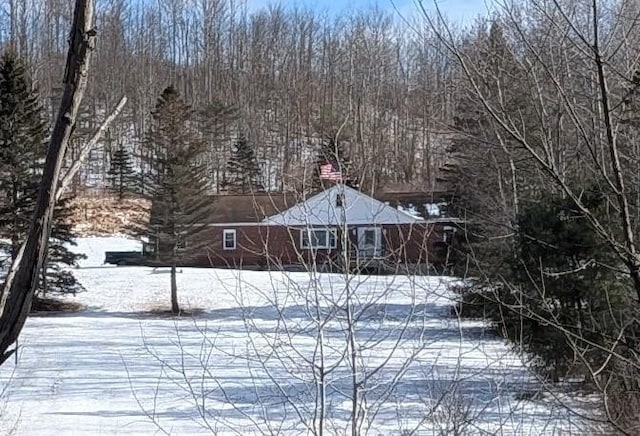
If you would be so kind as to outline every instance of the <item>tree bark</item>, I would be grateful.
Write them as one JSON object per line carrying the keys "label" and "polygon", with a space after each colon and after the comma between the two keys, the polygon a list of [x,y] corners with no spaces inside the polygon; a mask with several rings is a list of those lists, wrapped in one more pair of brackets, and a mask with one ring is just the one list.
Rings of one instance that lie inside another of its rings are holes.
{"label": "tree bark", "polygon": [[618,203],[621,225],[624,237],[625,255],[625,261],[631,277],[638,301],[640,304],[640,262],[634,237],[634,230],[629,205],[629,201],[625,183],[615,131],[611,117],[609,98],[610,94],[604,69],[605,63],[600,52],[598,14],[597,0],[593,0],[592,4],[593,34],[593,46],[594,58],[597,68],[598,82],[600,93],[600,102],[604,120],[607,144],[609,151],[614,177],[615,196]]}
{"label": "tree bark", "polygon": [[59,200],[62,196],[64,192],[70,185],[72,181],[91,151],[102,138],[104,134],[114,120],[119,116],[127,102],[127,97],[123,96],[120,101],[108,117],[104,121],[88,142],[81,149],[78,156],[74,161],[72,165],[65,175],[62,178],[56,194],[56,200]]}
{"label": "tree bark", "polygon": [[173,314],[179,314],[180,311],[178,303],[177,294],[177,286],[176,271],[176,267],[174,263],[171,267],[170,277],[171,283],[171,309]]}
{"label": "tree bark", "polygon": [[51,223],[60,173],[69,139],[74,127],[80,104],[87,85],[89,62],[95,42],[95,30],[93,26],[93,0],[76,0],[65,71],[63,80],[64,90],[60,107],[49,145],[33,219],[28,235],[10,269],[0,296],[0,366],[15,350],[6,351],[15,343],[23,327],[29,312],[46,251],[51,229]]}

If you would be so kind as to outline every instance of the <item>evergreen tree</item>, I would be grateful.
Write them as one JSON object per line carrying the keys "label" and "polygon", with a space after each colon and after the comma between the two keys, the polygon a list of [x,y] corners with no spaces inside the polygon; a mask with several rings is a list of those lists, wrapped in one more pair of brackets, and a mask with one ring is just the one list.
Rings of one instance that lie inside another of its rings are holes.
{"label": "evergreen tree", "polygon": [[210,180],[210,187],[216,192],[220,192],[224,185],[227,162],[218,158],[227,154],[228,144],[232,137],[231,126],[238,118],[238,112],[236,108],[215,100],[203,106],[198,109],[198,120],[199,130],[203,138],[208,144],[208,157]]}
{"label": "evergreen tree", "polygon": [[86,258],[84,254],[73,253],[68,247],[76,245],[75,240],[75,235],[70,224],[70,219],[75,213],[72,203],[73,197],[68,195],[59,200],[54,210],[52,229],[48,247],[47,255],[41,275],[39,294],[43,296],[47,294],[76,293],[84,290],[83,286],[79,283],[68,267],[77,265],[78,260]]}
{"label": "evergreen tree", "polygon": [[[513,223],[518,212],[519,202],[537,190],[536,168],[504,129],[497,125],[491,117],[487,115],[481,102],[471,93],[461,92],[458,97],[454,128],[457,133],[452,140],[448,149],[449,161],[441,168],[439,182],[454,195],[449,208],[454,214],[466,220],[465,232],[458,233],[459,240],[454,241],[454,258],[459,260],[460,274],[468,273],[470,265],[476,272],[493,273],[504,267],[504,262],[514,256],[514,239],[510,237],[500,237]],[[491,104],[500,105],[510,112],[522,114],[523,123],[528,123],[533,119],[526,116],[532,112],[524,90],[513,87],[512,83],[519,83],[525,73],[514,56],[500,24],[494,21],[468,49],[477,59],[477,67],[484,79],[477,81],[483,85],[482,92]]]}
{"label": "evergreen tree", "polygon": [[339,172],[341,181],[347,185],[353,187],[357,187],[357,183],[351,176],[351,170],[352,166],[351,161],[345,150],[344,143],[331,138],[326,140],[321,146],[317,156],[316,163],[314,170],[313,181],[313,186],[314,190],[325,189],[334,185],[337,182],[329,180],[322,179],[320,173],[322,165],[331,164],[334,172]]}
{"label": "evergreen tree", "polygon": [[[3,247],[14,259],[27,233],[32,220],[43,163],[45,158],[47,129],[40,104],[37,90],[33,88],[24,65],[13,53],[7,52],[0,59],[0,236],[10,242]],[[73,276],[63,265],[74,266],[80,256],[70,252],[64,243],[71,243],[73,237],[70,228],[66,223],[70,211],[67,202],[60,202],[54,212],[51,238],[46,262],[41,273],[41,282],[40,293],[47,291],[61,293],[75,292],[81,288]]]}
{"label": "evergreen tree", "polygon": [[234,144],[231,157],[227,162],[225,178],[221,187],[229,193],[238,194],[256,193],[265,191],[264,186],[261,181],[262,177],[261,172],[256,156],[254,148],[244,137],[240,137]]}
{"label": "evergreen tree", "polygon": [[0,230],[4,238],[10,240],[9,251],[14,259],[30,225],[33,205],[36,199],[42,159],[45,151],[46,127],[39,102],[37,91],[33,90],[24,65],[13,53],[5,52],[0,60],[0,195],[2,195],[2,205],[0,211]]}
{"label": "evergreen tree", "polygon": [[[586,214],[575,206],[573,201],[556,194],[545,193],[536,201],[526,205],[517,217],[516,250],[518,254],[505,263],[504,277],[511,285],[498,287],[491,293],[481,291],[466,294],[463,310],[475,309],[476,314],[488,316],[510,341],[517,344],[531,356],[535,356],[534,365],[543,373],[557,380],[562,376],[580,375],[589,377],[590,373],[585,365],[599,368],[611,356],[606,350],[613,349],[620,334],[620,325],[626,325],[624,343],[636,344],[640,331],[633,321],[638,314],[633,308],[628,279],[620,275],[621,266],[612,250],[593,230]],[[603,216],[607,214],[606,198],[597,190],[585,190],[582,200],[591,213]],[[582,360],[575,358],[576,348],[581,350]]]}
{"label": "evergreen tree", "polygon": [[203,249],[203,238],[197,237],[207,227],[201,225],[206,216],[210,214],[212,206],[211,199],[207,194],[206,168],[201,157],[207,150],[206,143],[199,137],[192,122],[194,113],[191,107],[183,101],[178,92],[171,86],[163,91],[152,114],[153,121],[145,144],[149,149],[147,153],[150,158],[150,190],[152,201],[151,215],[147,232],[150,241],[155,247],[155,260],[171,267],[171,309],[173,313],[180,313],[177,297],[176,268],[179,264],[188,263],[191,256],[198,255]]}
{"label": "evergreen tree", "polygon": [[332,164],[333,171],[340,172],[342,182],[351,187],[357,188],[358,182],[353,173],[351,160],[346,148],[346,144],[348,144],[351,137],[350,128],[343,123],[333,114],[325,114],[323,120],[316,127],[321,139],[320,147],[318,151],[312,179],[312,190],[318,190],[325,189],[334,185],[336,181],[325,180],[320,177],[321,165]]}
{"label": "evergreen tree", "polygon": [[122,199],[126,193],[135,193],[139,191],[138,178],[133,168],[131,156],[127,150],[121,145],[113,154],[111,157],[111,161],[110,168],[108,172],[108,179],[112,190],[118,194],[118,198]]}

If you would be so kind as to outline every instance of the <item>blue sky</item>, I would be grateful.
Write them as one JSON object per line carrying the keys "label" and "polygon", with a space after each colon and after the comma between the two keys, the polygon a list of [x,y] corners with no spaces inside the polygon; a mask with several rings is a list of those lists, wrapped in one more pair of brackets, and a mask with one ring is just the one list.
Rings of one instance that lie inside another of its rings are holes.
{"label": "blue sky", "polygon": [[[286,6],[298,5],[303,7],[338,15],[341,13],[361,9],[365,9],[370,8],[376,5],[382,9],[392,11],[396,9],[404,15],[409,16],[417,14],[416,2],[421,0],[247,0],[248,5],[250,10],[255,10],[271,3],[280,4]],[[467,22],[479,15],[486,15],[487,11],[487,6],[494,0],[437,0],[441,11],[454,21],[463,22]],[[434,0],[422,0],[426,10],[433,9]]]}

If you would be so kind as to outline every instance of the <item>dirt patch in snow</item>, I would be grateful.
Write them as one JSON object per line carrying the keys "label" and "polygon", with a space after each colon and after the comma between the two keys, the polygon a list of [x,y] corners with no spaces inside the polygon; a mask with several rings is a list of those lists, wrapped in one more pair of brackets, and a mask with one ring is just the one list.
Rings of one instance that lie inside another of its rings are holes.
{"label": "dirt patch in snow", "polygon": [[170,308],[162,306],[158,306],[150,309],[149,314],[156,316],[159,318],[196,318],[204,314],[205,314],[205,310],[200,308],[186,309],[181,309],[179,314],[174,314]]}
{"label": "dirt patch in snow", "polygon": [[37,297],[32,301],[31,312],[32,315],[43,315],[61,313],[70,313],[79,312],[86,309],[86,306],[79,303],[67,300],[52,298],[41,298]]}

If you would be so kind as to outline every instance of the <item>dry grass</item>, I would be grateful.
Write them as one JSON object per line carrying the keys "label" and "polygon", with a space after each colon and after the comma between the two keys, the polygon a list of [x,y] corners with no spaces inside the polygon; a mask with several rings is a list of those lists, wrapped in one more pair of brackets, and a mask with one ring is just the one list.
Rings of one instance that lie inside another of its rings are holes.
{"label": "dry grass", "polygon": [[116,196],[108,194],[89,194],[77,196],[72,203],[76,212],[71,221],[74,230],[78,236],[105,236],[119,234],[135,235],[136,229],[149,220],[150,203],[147,199],[131,196],[120,199]]}

